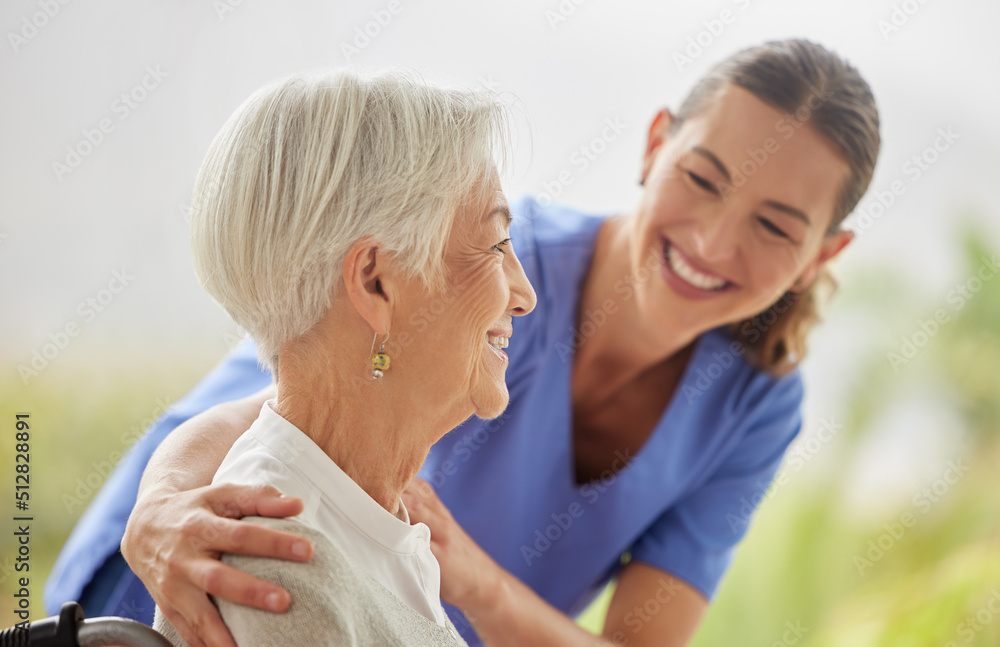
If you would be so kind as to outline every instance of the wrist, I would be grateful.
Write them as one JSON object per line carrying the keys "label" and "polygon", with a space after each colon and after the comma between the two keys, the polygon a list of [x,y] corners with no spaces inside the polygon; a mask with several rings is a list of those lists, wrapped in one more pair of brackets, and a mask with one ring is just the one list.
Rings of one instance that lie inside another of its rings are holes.
{"label": "wrist", "polygon": [[480,583],[474,595],[470,596],[465,605],[459,606],[472,623],[479,624],[485,619],[497,619],[506,617],[514,597],[508,573],[491,561],[492,568],[488,569],[488,575],[480,578]]}

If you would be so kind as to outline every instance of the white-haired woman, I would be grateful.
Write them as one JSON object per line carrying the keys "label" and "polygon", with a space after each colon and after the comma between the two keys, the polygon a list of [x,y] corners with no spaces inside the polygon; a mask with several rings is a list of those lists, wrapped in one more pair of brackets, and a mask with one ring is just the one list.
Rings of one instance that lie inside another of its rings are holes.
{"label": "white-haired woman", "polygon": [[[509,209],[499,185],[494,159],[506,138],[504,110],[496,100],[477,92],[440,89],[395,73],[364,79],[345,72],[295,76],[260,89],[237,110],[213,141],[197,180],[191,223],[195,268],[201,284],[258,343],[258,358],[276,375],[277,393],[227,455],[213,482],[270,485],[305,502],[302,512],[291,520],[256,518],[255,523],[308,536],[315,550],[311,562],[291,565],[267,558],[226,557],[232,564],[295,591],[289,614],[273,614],[217,600],[223,618],[239,644],[464,645],[440,604],[440,569],[431,551],[428,527],[411,523],[400,496],[440,437],[471,415],[496,418],[508,403],[505,348],[514,317],[532,311],[536,298],[508,241]],[[196,636],[177,614],[157,615],[156,626],[177,644]],[[410,322],[414,314],[438,300],[452,304],[416,330]],[[385,350],[390,337],[406,352],[394,359]]]}

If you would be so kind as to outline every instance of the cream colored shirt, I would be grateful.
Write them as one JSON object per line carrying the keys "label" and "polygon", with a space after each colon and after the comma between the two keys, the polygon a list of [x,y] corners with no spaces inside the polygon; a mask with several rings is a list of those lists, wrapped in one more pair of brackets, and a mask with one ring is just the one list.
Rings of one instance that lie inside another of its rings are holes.
{"label": "cream colored shirt", "polygon": [[213,483],[258,484],[272,485],[286,495],[301,498],[304,503],[304,511],[294,519],[314,528],[326,535],[337,548],[358,563],[382,586],[420,614],[442,627],[446,626],[446,616],[440,600],[440,567],[430,548],[430,530],[424,523],[411,524],[405,507],[400,500],[396,516],[380,505],[338,467],[336,463],[305,434],[273,410],[273,399],[264,404],[256,421],[233,445],[213,479]]}

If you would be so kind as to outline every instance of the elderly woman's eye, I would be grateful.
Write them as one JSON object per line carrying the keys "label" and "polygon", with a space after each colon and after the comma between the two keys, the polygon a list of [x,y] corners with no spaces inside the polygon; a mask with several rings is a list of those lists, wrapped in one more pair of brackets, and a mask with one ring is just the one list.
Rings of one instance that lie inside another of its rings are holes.
{"label": "elderly woman's eye", "polygon": [[507,254],[501,247],[509,244],[511,240],[509,237],[491,248],[503,254]]}

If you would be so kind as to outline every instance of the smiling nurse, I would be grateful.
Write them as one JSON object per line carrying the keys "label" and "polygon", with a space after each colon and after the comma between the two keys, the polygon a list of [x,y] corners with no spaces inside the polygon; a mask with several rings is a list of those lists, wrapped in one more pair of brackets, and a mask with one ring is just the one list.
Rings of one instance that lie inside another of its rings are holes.
{"label": "smiling nurse", "polygon": [[[416,482],[406,496],[412,519],[428,524],[442,572],[442,596],[470,645],[594,645],[594,639],[571,621],[613,577],[619,580],[604,627],[606,641],[634,645],[685,645],[691,639],[750,521],[745,502],[768,485],[801,424],[802,383],[797,369],[828,273],[824,265],[852,240],[841,226],[870,183],[879,147],[878,116],[871,90],[854,68],[817,44],[796,40],[770,43],[735,54],[701,79],[675,115],[664,110],[652,121],[641,169],[642,197],[629,216],[593,216],[528,200],[513,204],[512,242],[539,299],[533,314],[514,320],[507,377],[511,403],[499,419],[471,419],[435,444],[420,474],[435,487]],[[151,460],[121,548],[160,606],[173,609],[206,644],[232,644],[205,592],[259,607],[287,608],[288,593],[222,565],[215,558],[220,550],[303,560],[294,538],[216,516],[297,514],[299,502],[278,499],[272,490],[207,485],[228,449],[271,394],[268,389],[199,416],[171,435]],[[111,586],[135,596],[134,577],[113,555],[121,523],[101,539],[92,528],[128,506],[125,476],[93,506],[65,550],[49,595],[50,605],[75,596],[93,596],[91,613],[114,612],[126,595],[107,594]],[[173,427],[209,406],[251,394],[270,382],[256,367],[249,342],[203,382],[120,468],[136,477],[156,443]],[[84,551],[98,553],[81,567],[68,565]],[[659,613],[635,615],[653,598]],[[408,362],[403,347],[391,361]]]}

